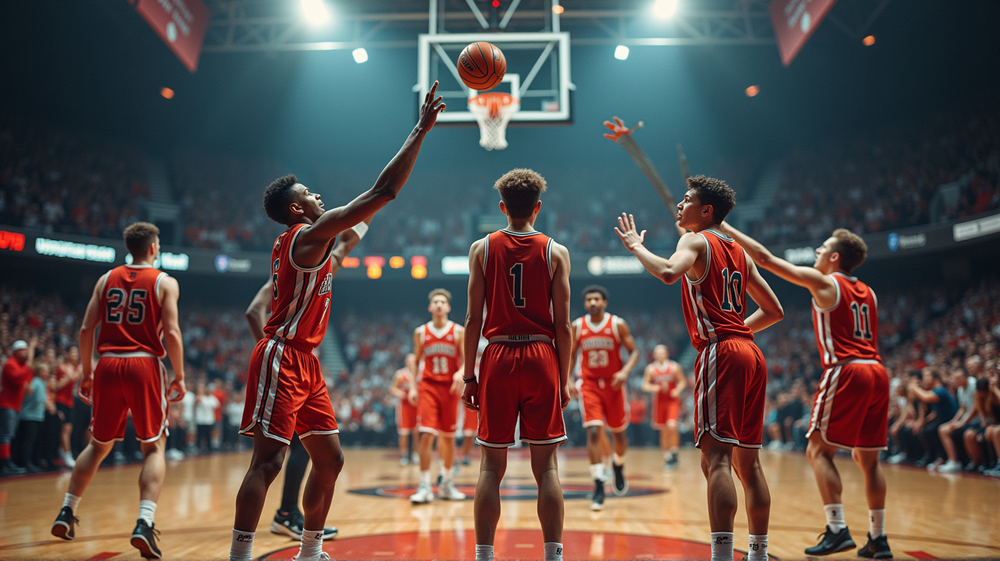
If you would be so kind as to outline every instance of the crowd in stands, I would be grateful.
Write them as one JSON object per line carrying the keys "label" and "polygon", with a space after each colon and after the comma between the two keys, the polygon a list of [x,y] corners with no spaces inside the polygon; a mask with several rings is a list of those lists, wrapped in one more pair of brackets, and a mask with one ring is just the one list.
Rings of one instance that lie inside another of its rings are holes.
{"label": "crowd in stands", "polygon": [[[751,225],[749,232],[764,243],[814,242],[836,227],[847,227],[858,233],[874,232],[972,216],[1000,208],[1000,112],[994,101],[972,111],[954,113],[881,130],[860,131],[848,139],[835,139],[813,147],[799,147],[784,156],[784,178],[765,220]],[[138,202],[148,195],[146,155],[136,145],[83,133],[56,132],[37,125],[0,121],[0,223],[49,231],[118,239],[121,229],[142,213]],[[175,199],[181,207],[183,242],[187,246],[232,251],[268,251],[281,227],[268,219],[262,211],[260,191],[273,179],[289,171],[286,165],[270,159],[181,151],[169,159]],[[665,208],[645,181],[632,173],[629,180],[588,185],[585,177],[568,188],[561,185],[546,194],[540,225],[573,252],[621,251],[620,243],[612,231],[618,210],[634,211],[638,223],[646,225],[653,250],[670,249],[677,240]],[[435,185],[435,197],[407,197],[381,212],[359,251],[378,254],[464,254],[477,236],[478,217],[497,214],[495,193],[485,187]],[[741,200],[760,169],[745,162],[717,162],[710,167],[737,188]],[[317,189],[339,202],[345,195],[333,185],[316,185]],[[442,212],[441,201],[448,201],[447,212]]]}
{"label": "crowd in stands", "polygon": [[764,243],[790,243],[821,240],[833,229],[843,227],[862,234],[964,218],[1000,208],[1000,109],[994,102],[979,110],[932,119],[914,126],[895,126],[884,130],[859,132],[847,140],[839,139],[811,148],[798,148],[786,156],[783,180],[766,219],[750,228],[751,235]]}
{"label": "crowd in stands", "polygon": [[92,134],[50,130],[44,126],[0,120],[0,224],[30,228],[49,233],[63,233],[118,239],[124,227],[137,220],[139,200],[149,195],[149,189],[146,183],[146,160],[141,150],[125,142]]}
{"label": "crowd in stands", "polygon": [[[927,466],[942,473],[964,470],[996,475],[997,449],[1000,443],[1000,389],[997,381],[1000,338],[1000,282],[990,277],[969,286],[907,288],[902,286],[880,291],[880,349],[892,382],[888,462]],[[68,467],[86,442],[90,408],[75,396],[79,372],[76,348],[82,305],[67,305],[58,295],[0,283],[0,361],[5,365],[0,408],[14,408],[21,422],[11,445],[12,460],[4,460],[6,474]],[[182,308],[181,325],[185,343],[188,395],[170,410],[169,458],[177,460],[191,454],[242,448],[247,445],[236,434],[242,413],[247,359],[254,343],[240,309]],[[330,377],[331,398],[347,445],[393,445],[396,401],[388,391],[395,371],[403,365],[405,354],[411,350],[413,329],[428,319],[421,313],[370,313],[347,310],[332,318],[347,365]],[[786,319],[757,336],[769,364],[766,444],[769,448],[803,450],[813,396],[822,375],[805,294],[801,302],[785,301]],[[628,321],[641,354],[640,364],[629,380],[633,444],[655,445],[656,437],[649,428],[650,396],[640,390],[641,370],[651,359],[654,345],[665,342],[673,359],[682,357],[688,346],[682,320],[675,310],[611,308]],[[18,361],[18,340],[31,345],[33,379],[23,381],[21,403],[11,404],[8,364]],[[571,444],[584,444],[579,406],[575,399],[566,412]],[[137,460],[141,453],[134,439],[126,437],[108,461],[119,462]],[[681,432],[690,443],[693,428],[691,384],[684,397]]]}

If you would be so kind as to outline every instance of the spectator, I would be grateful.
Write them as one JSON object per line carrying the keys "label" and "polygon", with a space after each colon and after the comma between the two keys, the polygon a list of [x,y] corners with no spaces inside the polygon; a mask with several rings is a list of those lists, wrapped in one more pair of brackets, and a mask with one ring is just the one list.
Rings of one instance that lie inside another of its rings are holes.
{"label": "spectator", "polygon": [[218,399],[207,388],[205,382],[199,382],[197,387],[195,401],[195,421],[197,428],[197,447],[200,454],[209,453],[213,451],[212,434],[216,421],[216,413],[220,406]]}
{"label": "spectator", "polygon": [[242,421],[242,417],[245,400],[245,391],[234,391],[229,393],[229,399],[225,406],[224,444],[227,449],[239,450],[243,448],[238,432]]}
{"label": "spectator", "polygon": [[19,419],[16,434],[13,443],[12,458],[17,465],[30,473],[36,473],[42,471],[36,461],[41,431],[45,418],[46,405],[48,398],[48,382],[50,375],[50,366],[45,362],[38,362],[34,368],[34,375],[24,390],[24,395],[19,414]]}
{"label": "spectator", "polygon": [[[939,437],[948,460],[936,468],[940,473],[951,473],[961,471],[964,465],[959,458],[960,445],[971,420],[973,416],[976,387],[976,378],[968,375],[966,368],[957,368],[952,370],[950,382],[951,390],[955,392],[958,405],[958,409],[954,416],[939,427]],[[981,363],[981,359],[977,354],[967,359],[966,364],[973,363]],[[934,464],[930,464],[927,468],[931,469]]]}
{"label": "spectator", "polygon": [[33,375],[34,356],[38,338],[33,336],[28,343],[23,340],[15,341],[11,347],[12,355],[7,361],[0,372],[0,475],[15,475],[25,473],[24,469],[13,463],[11,459],[11,444],[17,430],[18,416],[24,398],[26,385],[30,382]]}
{"label": "spectator", "polygon": [[65,358],[56,370],[56,374],[53,381],[53,387],[58,415],[61,421],[60,441],[60,458],[67,467],[71,468],[76,464],[71,448],[71,439],[73,427],[73,414],[74,400],[77,388],[76,384],[82,377],[82,369],[78,347],[71,346]]}
{"label": "spectator", "polygon": [[932,470],[942,463],[945,453],[938,434],[938,430],[941,425],[954,417],[958,409],[955,399],[945,386],[941,375],[933,367],[927,367],[923,370],[921,383],[912,382],[909,387],[909,391],[914,398],[929,406],[930,411],[923,416],[923,421],[919,435],[924,452],[924,456],[913,464],[918,467],[930,466]]}

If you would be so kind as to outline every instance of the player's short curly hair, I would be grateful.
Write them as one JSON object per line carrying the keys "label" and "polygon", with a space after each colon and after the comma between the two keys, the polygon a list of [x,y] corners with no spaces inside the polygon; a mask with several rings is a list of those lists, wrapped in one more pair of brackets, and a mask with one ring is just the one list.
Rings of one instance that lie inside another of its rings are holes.
{"label": "player's short curly hair", "polygon": [[861,237],[846,229],[837,229],[831,235],[837,240],[833,250],[840,255],[840,266],[848,272],[852,272],[864,262],[866,258],[868,249],[866,244]]}
{"label": "player's short curly hair", "polygon": [[517,168],[508,172],[495,182],[494,189],[499,191],[508,213],[511,218],[529,218],[542,193],[548,189],[545,179],[539,174],[531,169]]}
{"label": "player's short curly hair", "polygon": [[713,208],[713,219],[715,223],[721,223],[735,206],[736,202],[735,192],[725,181],[702,175],[687,178],[687,187],[696,193],[702,205],[710,204]]}
{"label": "player's short curly hair", "polygon": [[292,201],[294,194],[293,188],[298,182],[295,174],[289,174],[276,179],[264,190],[263,203],[264,209],[267,216],[276,222],[287,225],[290,220],[290,216],[289,205]]}
{"label": "player's short curly hair", "polygon": [[150,247],[160,232],[156,225],[146,222],[136,222],[127,227],[124,231],[123,235],[126,247],[130,254],[135,258],[145,257]]}
{"label": "player's short curly hair", "polygon": [[429,301],[433,300],[435,296],[444,296],[450,305],[452,298],[452,294],[448,290],[441,288],[436,288],[429,293],[428,297]]}
{"label": "player's short curly hair", "polygon": [[588,285],[583,289],[582,294],[583,297],[586,298],[588,294],[595,293],[599,293],[606,302],[609,298],[609,294],[608,290],[604,287],[599,285]]}

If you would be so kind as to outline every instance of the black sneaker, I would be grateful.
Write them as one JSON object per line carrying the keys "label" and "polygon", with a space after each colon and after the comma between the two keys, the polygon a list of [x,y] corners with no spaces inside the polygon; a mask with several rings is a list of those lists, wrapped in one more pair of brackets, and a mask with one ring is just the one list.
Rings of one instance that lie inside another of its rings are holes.
{"label": "black sneaker", "polygon": [[614,477],[613,493],[618,496],[623,496],[628,492],[629,486],[623,472],[624,465],[613,465]]}
{"label": "black sneaker", "polygon": [[825,531],[819,535],[820,542],[815,546],[805,549],[806,555],[814,555],[818,556],[827,555],[855,548],[856,544],[851,537],[848,528],[844,527],[841,531],[834,533],[827,525]]}
{"label": "black sneaker", "polygon": [[162,555],[156,543],[160,533],[159,531],[155,529],[155,524],[149,526],[144,519],[139,519],[132,534],[131,541],[131,545],[139,550],[142,557],[149,559],[160,559]]}
{"label": "black sneaker", "polygon": [[677,455],[673,453],[667,460],[665,464],[665,468],[669,470],[676,469],[679,463]]}
{"label": "black sneaker", "polygon": [[603,510],[604,506],[605,495],[604,482],[601,480],[595,480],[595,487],[590,508],[594,511],[598,511]]}
{"label": "black sneaker", "polygon": [[469,455],[462,458],[461,464],[464,466],[469,466],[471,462]]}
{"label": "black sneaker", "polygon": [[75,517],[71,508],[67,506],[63,506],[60,512],[52,526],[51,531],[52,535],[71,542],[75,537],[75,525],[79,523],[79,519]]}
{"label": "black sneaker", "polygon": [[[287,536],[297,540],[301,539],[304,525],[304,516],[300,511],[294,510],[282,515],[281,511],[277,511],[270,527],[271,533]],[[338,533],[338,529],[334,527],[324,527],[324,540],[334,538]]]}
{"label": "black sneaker", "polygon": [[884,534],[872,540],[870,532],[868,535],[868,543],[862,548],[858,550],[858,556],[867,558],[882,559],[892,559],[893,555],[887,542],[887,538]]}

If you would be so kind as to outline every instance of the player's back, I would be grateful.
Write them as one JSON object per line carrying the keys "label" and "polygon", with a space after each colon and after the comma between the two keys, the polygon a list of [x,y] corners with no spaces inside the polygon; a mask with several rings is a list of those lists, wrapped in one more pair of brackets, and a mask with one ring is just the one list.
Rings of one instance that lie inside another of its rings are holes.
{"label": "player's back", "polygon": [[165,354],[162,338],[161,309],[158,294],[161,281],[168,275],[148,265],[123,265],[109,271],[100,292],[101,326],[97,341],[97,352],[103,355],[148,355],[162,358]]}
{"label": "player's back", "polygon": [[277,237],[272,250],[271,269],[273,289],[271,307],[272,313],[264,329],[265,335],[310,350],[318,346],[326,332],[333,276],[329,252],[321,263],[314,267],[302,267],[295,263],[293,253],[295,239],[305,224],[296,224]]}
{"label": "player's back", "polygon": [[813,323],[820,355],[825,368],[853,361],[882,361],[878,351],[878,320],[877,299],[870,287],[855,277],[837,272],[829,276],[837,285],[837,301],[831,308],[822,309],[813,300]]}
{"label": "player's back", "polygon": [[518,233],[503,229],[489,235],[485,238],[484,259],[483,263],[486,286],[486,317],[484,323],[483,337],[490,340],[505,339],[513,341],[526,340],[533,336],[554,340],[555,332],[551,305],[553,266],[551,252],[553,240],[540,232]]}
{"label": "player's back", "polygon": [[711,229],[696,233],[707,242],[706,265],[701,278],[693,281],[686,274],[682,277],[684,294],[682,300],[685,320],[693,346],[699,348],[722,337],[739,336],[753,339],[752,331],[744,324],[746,308],[746,282],[749,275],[748,259],[743,248],[732,238]]}

